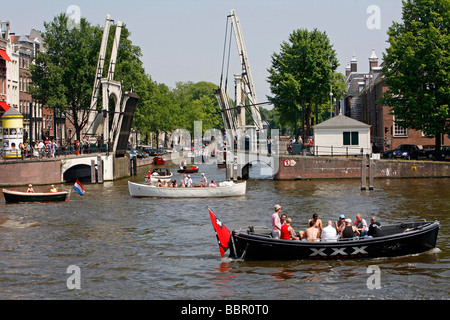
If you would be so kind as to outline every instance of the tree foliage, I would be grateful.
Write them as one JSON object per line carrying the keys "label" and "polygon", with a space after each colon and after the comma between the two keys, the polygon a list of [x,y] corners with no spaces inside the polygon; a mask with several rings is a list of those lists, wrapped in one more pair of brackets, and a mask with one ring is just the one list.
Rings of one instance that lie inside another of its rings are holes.
{"label": "tree foliage", "polygon": [[282,123],[289,124],[293,127],[296,126],[295,119],[301,120],[302,111],[304,112],[305,122],[308,132],[311,124],[311,120],[315,107],[316,103],[321,106],[330,101],[330,88],[333,84],[336,78],[335,71],[338,66],[338,61],[334,50],[325,32],[321,32],[316,29],[309,31],[305,29],[299,29],[293,31],[290,35],[288,41],[282,42],[280,52],[272,54],[272,66],[268,69],[269,75],[268,80],[273,97],[269,97],[269,100],[273,102],[275,107],[279,112],[280,120]]}
{"label": "tree foliage", "polygon": [[450,133],[449,111],[450,91],[450,56],[449,52],[450,44],[450,0],[408,0],[403,2],[402,23],[394,22],[388,31],[390,47],[386,49],[386,54],[384,54],[385,66],[383,70],[389,90],[384,97],[384,102],[391,107],[396,119],[397,123],[404,127],[419,130],[427,135],[436,137],[436,150],[441,146],[441,135]]}

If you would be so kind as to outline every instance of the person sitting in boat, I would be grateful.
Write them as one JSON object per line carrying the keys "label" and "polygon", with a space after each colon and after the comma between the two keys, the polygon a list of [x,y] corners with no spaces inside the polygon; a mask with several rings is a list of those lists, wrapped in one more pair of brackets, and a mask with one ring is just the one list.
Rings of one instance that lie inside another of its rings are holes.
{"label": "person sitting in boat", "polygon": [[374,237],[378,237],[383,236],[383,234],[381,230],[381,225],[378,221],[377,222],[375,217],[371,217],[370,222],[371,224],[369,225],[368,236]]}
{"label": "person sitting in boat", "polygon": [[341,238],[344,239],[357,239],[357,237],[360,234],[356,226],[352,226],[351,222],[352,223],[351,219],[347,218],[345,221],[345,228],[342,229],[341,234]]}
{"label": "person sitting in boat", "polygon": [[204,173],[202,173],[202,177],[200,181],[200,186],[202,187],[206,187],[207,185],[207,179]]}
{"label": "person sitting in boat", "polygon": [[162,187],[162,183],[160,179],[158,179],[156,186],[157,187]]}
{"label": "person sitting in boat", "polygon": [[362,236],[363,236],[367,235],[368,229],[367,224],[365,219],[363,219],[361,214],[357,214],[356,217],[354,224],[357,228],[361,235]]}
{"label": "person sitting in boat", "polygon": [[285,213],[284,214],[283,212],[280,216],[280,223],[282,227],[286,222],[287,216]]}
{"label": "person sitting in boat", "polygon": [[186,185],[186,187],[193,187],[193,183],[192,179],[190,175],[187,176],[188,179]]}
{"label": "person sitting in boat", "polygon": [[185,187],[185,184],[183,179],[181,179],[180,184],[179,188],[180,187]]}
{"label": "person sitting in boat", "polygon": [[322,220],[318,218],[318,214],[314,213],[316,214],[313,214],[313,218],[308,221],[308,226],[312,220],[314,223],[314,227],[318,229],[319,231],[319,236],[322,232],[323,228]]}
{"label": "person sitting in boat", "polygon": [[345,215],[341,214],[339,217],[338,221],[335,222],[335,228],[338,234],[341,234],[342,229],[345,228]]}
{"label": "person sitting in boat", "polygon": [[177,188],[177,183],[175,179],[173,180],[172,181],[170,185],[170,187]]}
{"label": "person sitting in boat", "polygon": [[27,193],[34,193],[34,188],[33,190],[32,184],[29,184],[28,186]]}
{"label": "person sitting in boat", "polygon": [[305,236],[307,240],[307,241],[316,242],[320,241],[320,233],[319,229],[315,226],[315,222],[312,218],[309,222],[309,226],[305,231]]}
{"label": "person sitting in boat", "polygon": [[167,180],[164,180],[163,185],[163,187],[169,187]]}
{"label": "person sitting in boat", "polygon": [[209,183],[209,187],[217,187],[216,182],[215,184],[215,180],[212,180],[210,184]]}
{"label": "person sitting in boat", "polygon": [[325,242],[336,241],[337,239],[337,232],[335,228],[331,225],[333,224],[331,220],[330,219],[327,223],[327,226],[324,228],[321,237],[322,235],[322,241]]}
{"label": "person sitting in boat", "polygon": [[53,192],[58,192],[57,188],[53,185],[51,185],[51,187],[50,192],[55,193]]}
{"label": "person sitting in boat", "polygon": [[291,218],[287,218],[285,224],[284,223],[281,227],[281,230],[280,239],[285,240],[300,240],[300,238],[295,236],[295,232],[292,226],[291,227],[292,220]]}

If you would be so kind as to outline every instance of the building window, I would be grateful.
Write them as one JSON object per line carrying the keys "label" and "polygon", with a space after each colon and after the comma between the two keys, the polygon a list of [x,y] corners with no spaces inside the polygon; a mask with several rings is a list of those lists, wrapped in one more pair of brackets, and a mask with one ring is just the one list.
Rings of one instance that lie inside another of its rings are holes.
{"label": "building window", "polygon": [[408,134],[407,128],[400,125],[400,120],[396,121],[394,117],[393,132],[393,136],[401,137],[405,137],[409,135]]}
{"label": "building window", "polygon": [[343,145],[359,145],[359,132],[343,132]]}

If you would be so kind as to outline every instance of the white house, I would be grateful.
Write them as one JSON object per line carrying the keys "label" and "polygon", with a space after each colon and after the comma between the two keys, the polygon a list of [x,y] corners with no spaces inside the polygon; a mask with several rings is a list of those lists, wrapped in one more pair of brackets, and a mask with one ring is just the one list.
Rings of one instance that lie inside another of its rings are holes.
{"label": "white house", "polygon": [[339,115],[314,126],[313,125],[314,134],[314,138],[315,155],[360,155],[362,149],[365,154],[371,154],[372,152],[370,137],[370,125],[364,123],[343,115]]}

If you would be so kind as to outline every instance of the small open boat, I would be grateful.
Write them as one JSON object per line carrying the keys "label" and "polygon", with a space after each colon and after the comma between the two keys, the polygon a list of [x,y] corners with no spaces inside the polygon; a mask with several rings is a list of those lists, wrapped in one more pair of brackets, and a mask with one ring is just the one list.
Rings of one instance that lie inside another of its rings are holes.
{"label": "small open boat", "polygon": [[172,178],[173,174],[169,169],[165,168],[154,168],[150,174],[150,180],[147,175],[146,180],[147,183],[152,182],[156,182],[159,180],[168,180]]}
{"label": "small open boat", "polygon": [[358,259],[369,258],[390,257],[421,253],[435,248],[438,234],[439,222],[428,222],[424,221],[403,223],[382,226],[383,236],[356,240],[350,239],[338,240],[331,242],[316,242],[275,239],[271,237],[271,229],[251,227],[245,229],[229,231],[217,217],[213,211],[209,209],[210,217],[218,240],[221,256],[230,248],[230,258],[237,258],[247,260],[299,260],[308,259],[319,260],[342,259]]}
{"label": "small open boat", "polygon": [[157,187],[153,185],[148,185],[130,182],[128,182],[130,195],[133,197],[146,197],[169,198],[195,198],[218,197],[229,197],[244,196],[246,192],[246,182],[235,183],[226,181],[226,183],[219,183],[217,187],[180,187],[176,188],[170,187]]}
{"label": "small open boat", "polygon": [[191,165],[193,166],[188,166],[181,168],[180,168],[176,171],[179,173],[195,173],[199,171],[199,167],[195,165]]}
{"label": "small open boat", "polygon": [[69,196],[69,192],[67,191],[50,192],[44,193],[30,193],[3,189],[3,193],[5,200],[5,202],[9,203],[26,202],[51,202],[66,201]]}

